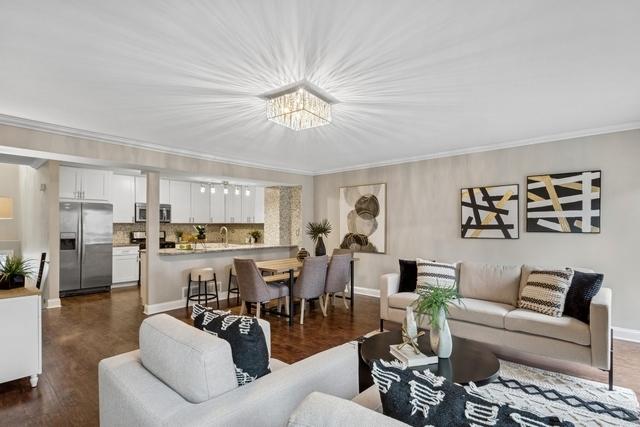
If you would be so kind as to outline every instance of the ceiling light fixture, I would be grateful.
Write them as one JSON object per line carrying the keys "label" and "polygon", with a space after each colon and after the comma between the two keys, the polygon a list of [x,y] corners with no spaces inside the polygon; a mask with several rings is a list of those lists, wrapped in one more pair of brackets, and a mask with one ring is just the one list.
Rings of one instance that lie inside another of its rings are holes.
{"label": "ceiling light fixture", "polygon": [[260,96],[266,100],[266,113],[269,120],[297,131],[330,124],[332,120],[332,109],[331,105],[337,103],[338,101],[319,88],[306,81],[301,81],[262,95]]}

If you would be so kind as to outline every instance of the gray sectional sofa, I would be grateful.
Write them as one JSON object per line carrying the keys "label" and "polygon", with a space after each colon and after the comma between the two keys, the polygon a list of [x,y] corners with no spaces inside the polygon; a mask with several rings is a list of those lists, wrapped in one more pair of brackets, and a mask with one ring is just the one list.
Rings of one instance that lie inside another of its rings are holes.
{"label": "gray sectional sofa", "polygon": [[[584,364],[609,371],[610,389],[612,384],[611,290],[603,287],[590,303],[590,324],[567,316],[557,318],[517,307],[518,299],[530,272],[544,267],[530,265],[514,266],[469,262],[457,262],[458,288],[461,301],[450,305],[449,324],[453,335],[485,343],[493,348],[501,348]],[[381,329],[384,321],[402,322],[406,307],[419,297],[415,292],[399,292],[399,273],[384,274],[380,279],[380,309]],[[428,329],[429,325],[425,318],[421,327]],[[576,268],[581,271],[590,272],[589,270]]]}

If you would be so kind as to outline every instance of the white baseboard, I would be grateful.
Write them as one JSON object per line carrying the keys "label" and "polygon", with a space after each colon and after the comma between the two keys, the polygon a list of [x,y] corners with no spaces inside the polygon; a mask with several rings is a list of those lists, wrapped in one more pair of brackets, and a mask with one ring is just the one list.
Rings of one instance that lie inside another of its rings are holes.
{"label": "white baseboard", "polygon": [[46,300],[45,306],[47,309],[60,308],[61,308],[61,302],[60,298],[54,298]]}
{"label": "white baseboard", "polygon": [[111,289],[115,289],[133,287],[137,287],[138,285],[137,281],[135,282],[125,282],[111,285]]}
{"label": "white baseboard", "polygon": [[[151,315],[159,313],[173,310],[186,307],[185,306],[186,299],[181,299],[155,304],[148,304],[144,305],[144,314]],[[226,300],[227,292],[219,292],[219,297],[220,301]],[[188,304],[191,306],[196,302],[192,301]]]}
{"label": "white baseboard", "polygon": [[380,290],[378,289],[359,287],[355,286],[357,287],[354,287],[354,292],[355,294],[368,296],[375,297],[379,298],[380,294]]}
{"label": "white baseboard", "polygon": [[613,336],[615,339],[633,342],[640,343],[640,330],[631,329],[618,327],[613,327]]}

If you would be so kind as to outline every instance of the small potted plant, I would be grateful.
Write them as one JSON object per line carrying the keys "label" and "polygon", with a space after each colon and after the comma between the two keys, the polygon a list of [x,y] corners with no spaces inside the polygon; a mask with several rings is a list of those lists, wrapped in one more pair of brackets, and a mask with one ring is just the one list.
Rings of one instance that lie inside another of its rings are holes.
{"label": "small potted plant", "polygon": [[206,240],[206,233],[205,235],[206,227],[203,225],[194,225],[193,227],[197,232],[197,240]]}
{"label": "small potted plant", "polygon": [[452,343],[451,334],[448,326],[447,315],[449,314],[448,305],[454,301],[459,301],[459,295],[455,286],[451,287],[432,286],[426,289],[417,291],[419,297],[413,304],[421,322],[423,317],[427,315],[430,328],[430,344],[433,351],[440,358],[447,358],[451,355],[452,349]]}
{"label": "small potted plant", "polygon": [[261,237],[262,237],[262,233],[258,230],[254,230],[249,233],[250,241],[251,244],[258,243]]}
{"label": "small potted plant", "polygon": [[328,237],[328,236],[332,230],[332,227],[330,223],[327,219],[324,219],[320,222],[309,222],[306,227],[306,234],[314,241],[315,245],[315,255],[318,256],[326,255],[326,249],[323,241],[323,237]]}
{"label": "small potted plant", "polygon": [[184,232],[181,230],[175,230],[174,235],[176,236],[176,240],[179,244],[182,240],[182,239]]}
{"label": "small potted plant", "polygon": [[11,289],[25,286],[25,278],[31,277],[33,273],[33,269],[29,264],[30,261],[24,259],[20,256],[7,256],[3,262],[0,262],[0,289]]}

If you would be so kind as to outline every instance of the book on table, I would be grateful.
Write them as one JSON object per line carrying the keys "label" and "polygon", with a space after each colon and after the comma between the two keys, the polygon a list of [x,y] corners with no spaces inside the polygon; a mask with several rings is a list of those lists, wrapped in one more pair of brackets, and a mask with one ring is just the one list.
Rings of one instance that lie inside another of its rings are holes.
{"label": "book on table", "polygon": [[409,345],[405,345],[401,348],[402,344],[395,345],[390,345],[390,354],[401,362],[409,367],[434,364],[438,363],[438,356],[432,353],[428,354],[420,353],[416,354],[413,348]]}

